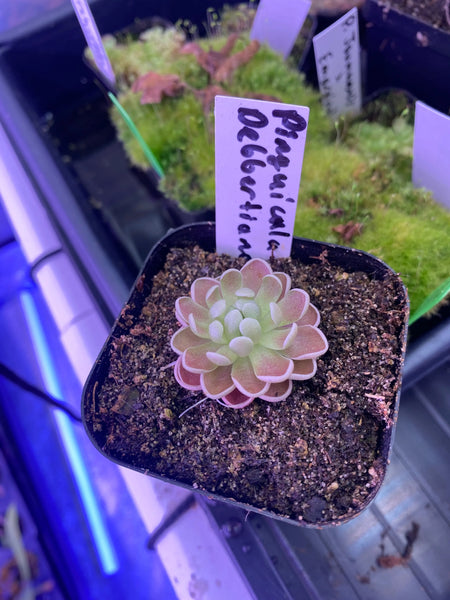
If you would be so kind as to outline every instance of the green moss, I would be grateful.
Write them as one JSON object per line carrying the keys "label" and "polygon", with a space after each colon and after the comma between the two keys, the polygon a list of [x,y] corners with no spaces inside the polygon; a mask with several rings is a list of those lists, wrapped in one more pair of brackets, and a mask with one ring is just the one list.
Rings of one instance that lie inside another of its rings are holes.
{"label": "green moss", "polygon": [[[350,241],[352,246],[378,256],[400,274],[409,292],[413,312],[431,291],[447,278],[450,271],[450,248],[448,242],[450,230],[450,213],[434,201],[430,193],[422,189],[415,189],[411,182],[412,142],[413,128],[405,122],[396,121],[392,127],[384,127],[378,124],[357,122],[352,124],[346,142],[338,145],[317,146],[311,143],[306,152],[295,229],[297,235],[342,244],[342,238],[331,229],[338,224],[353,220],[363,224],[362,234]],[[329,214],[329,209],[340,208],[344,213],[337,218]]]}
{"label": "green moss", "polygon": [[[396,208],[378,208],[374,210],[371,224],[355,242],[356,247],[373,253],[390,265],[394,270],[400,273],[409,293],[412,312],[416,309],[425,298],[437,285],[448,277],[450,262],[450,248],[448,242],[448,237],[450,229],[450,214],[436,206],[429,206],[425,213],[421,210],[405,219],[405,214]],[[427,217],[424,221],[424,213]]]}
{"label": "green moss", "polygon": [[177,56],[176,52],[184,38],[182,33],[174,29],[164,30],[156,26],[142,34],[138,40],[128,36],[124,37],[114,43],[110,41],[106,45],[106,49],[118,79],[119,88],[123,91],[127,90],[132,82],[139,76],[149,71],[155,71],[163,73],[177,72],[183,78],[188,78],[193,81],[197,79],[200,86],[206,81],[206,77],[201,68],[191,58],[184,56]]}
{"label": "green moss", "polygon": [[[310,106],[310,114],[295,229],[295,235],[336,243],[344,243],[333,227],[351,220],[363,225],[362,233],[347,244],[375,254],[400,272],[409,290],[412,311],[450,273],[450,250],[447,243],[450,230],[450,213],[435,203],[427,192],[413,188],[411,181],[413,127],[412,110],[405,110],[405,101],[397,96],[389,103],[378,101],[366,108],[361,118],[332,123],[323,112],[318,93],[304,85],[302,76],[267,47],[262,47],[251,61],[237,70],[226,89],[231,95],[240,96],[256,93],[274,96],[285,102]],[[163,31],[156,29],[146,34],[148,43],[127,40],[126,44],[108,44],[108,51],[121,87],[120,100],[162,166],[165,175],[160,184],[161,190],[184,208],[193,211],[214,205],[214,166],[213,115],[205,116],[202,107],[191,91],[178,98],[167,98],[157,105],[140,105],[139,96],[130,91],[130,85],[136,77],[151,70],[167,73],[176,73],[194,89],[207,86],[207,77],[192,56],[180,56],[174,51],[180,42],[180,33],[174,30]],[[132,163],[148,169],[148,163],[140,147],[116,112],[112,112],[112,117]],[[223,45],[225,38],[210,38],[202,43],[217,49]],[[235,51],[242,49],[248,41],[244,34],[237,43]]]}
{"label": "green moss", "polygon": [[[214,161],[213,116],[205,117],[199,101],[188,91],[177,99],[165,98],[159,105],[141,105],[139,96],[130,90],[132,82],[139,76],[151,70],[163,73],[177,73],[192,89],[203,89],[208,82],[206,73],[200,68],[193,56],[181,56],[175,52],[180,43],[180,33],[176,30],[163,30],[156,28],[145,35],[145,41],[124,39],[124,43],[108,44],[107,49],[115,72],[118,76],[120,90],[119,101],[132,118],[142,136],[162,166],[165,176],[161,183],[161,190],[173,198],[186,210],[197,210],[212,206],[214,202]],[[280,97],[285,102],[309,105],[313,117],[308,135],[326,139],[330,136],[328,120],[323,112],[317,93],[303,85],[302,79],[297,71],[287,67],[282,57],[263,46],[250,63],[239,68],[226,88],[231,95],[244,96],[250,92]],[[116,111],[112,111],[112,118],[132,163],[148,169],[148,162],[139,144]],[[226,37],[216,37],[203,42],[204,47],[218,49],[224,44]],[[242,50],[249,41],[245,35],[236,43],[235,52]],[[156,52],[154,48],[161,48],[161,52]]]}

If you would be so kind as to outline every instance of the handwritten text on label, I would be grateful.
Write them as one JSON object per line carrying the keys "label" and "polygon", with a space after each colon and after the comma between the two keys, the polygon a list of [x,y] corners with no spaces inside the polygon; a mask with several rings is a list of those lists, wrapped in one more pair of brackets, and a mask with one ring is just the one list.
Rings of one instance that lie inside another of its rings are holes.
{"label": "handwritten text on label", "polygon": [[276,257],[286,257],[290,255],[309,112],[307,107],[255,100],[217,96],[215,107],[216,203],[216,251],[234,256],[269,258],[273,253]]}
{"label": "handwritten text on label", "polygon": [[358,10],[354,8],[345,15],[313,38],[316,66],[323,105],[328,114],[333,117],[350,112],[355,113],[360,111],[362,102],[360,54],[358,23]]}

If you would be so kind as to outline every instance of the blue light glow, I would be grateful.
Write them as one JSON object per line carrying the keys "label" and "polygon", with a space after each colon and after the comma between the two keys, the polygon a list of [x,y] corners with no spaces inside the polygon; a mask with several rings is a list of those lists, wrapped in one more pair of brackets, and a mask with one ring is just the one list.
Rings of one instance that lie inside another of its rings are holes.
{"label": "blue light glow", "polygon": [[[109,575],[118,571],[117,557],[101,515],[100,509],[74,432],[73,425],[67,414],[54,408],[54,417],[79,491],[80,497],[103,571]],[[62,400],[62,393],[55,367],[52,360],[51,354],[33,297],[29,291],[23,291],[19,296],[30,333],[33,345],[46,389],[55,398]]]}

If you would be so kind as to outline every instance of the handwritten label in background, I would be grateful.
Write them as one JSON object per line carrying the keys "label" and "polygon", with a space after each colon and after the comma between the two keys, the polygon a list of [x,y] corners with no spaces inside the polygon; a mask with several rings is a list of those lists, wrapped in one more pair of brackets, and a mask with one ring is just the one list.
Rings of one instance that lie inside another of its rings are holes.
{"label": "handwritten label in background", "polygon": [[308,107],[250,99],[216,96],[215,105],[216,217],[216,246],[218,252],[235,256],[269,258],[273,253],[277,258],[290,256],[309,113]]}
{"label": "handwritten label in background", "polygon": [[88,4],[87,0],[71,0],[73,8],[75,12],[87,43],[92,53],[96,65],[113,90],[115,86],[115,77],[108,57],[102,43],[100,35],[91,11]]}
{"label": "handwritten label in background", "polygon": [[362,104],[360,50],[358,23],[358,11],[356,6],[326,29],[313,38],[316,67],[323,106],[329,115],[334,118],[346,113],[359,113]]}
{"label": "handwritten label in background", "polygon": [[312,3],[308,0],[261,0],[256,13],[250,34],[250,39],[255,39],[262,43],[266,43],[274,50],[281,53],[285,59],[290,53],[292,49]]}
{"label": "handwritten label in background", "polygon": [[450,209],[450,117],[432,108],[421,102],[416,102],[415,109],[415,116],[412,175],[413,182],[416,187],[424,187],[432,192],[436,200]]}

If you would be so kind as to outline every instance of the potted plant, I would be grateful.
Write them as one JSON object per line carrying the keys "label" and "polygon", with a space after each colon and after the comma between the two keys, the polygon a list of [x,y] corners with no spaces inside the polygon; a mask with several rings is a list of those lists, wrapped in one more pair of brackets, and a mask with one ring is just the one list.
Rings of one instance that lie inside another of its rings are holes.
{"label": "potted plant", "polygon": [[[359,251],[295,237],[291,259],[257,262],[256,275],[251,272],[252,261],[214,254],[214,224],[189,224],[169,234],[154,247],[87,381],[83,393],[83,419],[90,438],[105,456],[123,465],[236,504],[308,527],[342,523],[360,513],[374,497],[383,481],[397,415],[401,368],[405,346],[408,300],[400,278],[378,259]],[[234,317],[246,322],[234,336]],[[198,336],[207,337],[208,349],[199,346]],[[231,334],[227,349],[223,347],[221,336]],[[292,356],[295,364],[287,367],[284,380],[280,375]],[[300,329],[302,342],[292,342]],[[228,376],[232,367],[234,387]],[[248,370],[248,361],[256,367]]]}

